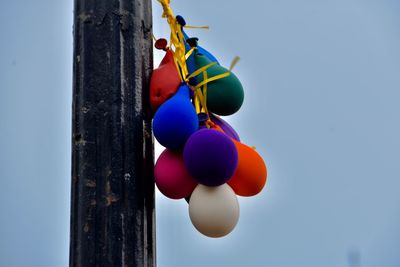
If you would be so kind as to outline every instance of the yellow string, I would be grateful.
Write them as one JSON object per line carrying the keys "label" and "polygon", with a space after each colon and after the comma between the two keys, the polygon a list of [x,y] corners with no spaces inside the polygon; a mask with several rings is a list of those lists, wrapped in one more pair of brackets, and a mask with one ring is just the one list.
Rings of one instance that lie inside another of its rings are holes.
{"label": "yellow string", "polygon": [[186,28],[199,29],[209,29],[209,26],[192,26],[186,25],[182,27]]}
{"label": "yellow string", "polygon": [[[206,114],[209,115],[208,113],[207,102],[207,83],[205,83],[203,87],[203,106]],[[208,80],[208,75],[206,71],[204,71],[203,74],[203,78],[204,80]]]}
{"label": "yellow string", "polygon": [[204,96],[201,90],[201,88],[197,88],[196,90],[198,93],[198,99],[200,106],[200,112],[204,112],[205,108],[204,110]]}
{"label": "yellow string", "polygon": [[203,86],[203,85],[216,80],[224,78],[230,75],[230,72],[225,72],[227,73],[223,73],[212,77],[207,79],[203,79],[203,81],[196,85],[195,88],[199,88],[199,87]]}
{"label": "yellow string", "polygon": [[[163,9],[162,17],[167,19],[171,31],[170,38],[170,49],[173,53],[175,63],[181,77],[181,81],[187,81],[191,78],[203,73],[203,81],[194,87],[194,104],[197,113],[200,113],[202,109],[208,114],[207,103],[207,83],[229,76],[230,72],[223,73],[209,78],[206,69],[218,63],[213,62],[197,70],[190,75],[188,75],[188,71],[186,61],[189,56],[194,52],[195,48],[193,48],[187,52],[185,48],[185,41],[181,25],[177,21],[169,5],[171,0],[156,0],[162,5]],[[209,26],[183,26],[186,28],[209,29]],[[235,58],[231,65],[232,69],[237,62],[239,60]],[[208,128],[212,123],[210,120],[206,124]]]}
{"label": "yellow string", "polygon": [[195,95],[194,100],[195,109],[197,114],[200,113],[201,109],[200,107],[200,103],[199,90],[196,89],[194,92]]}
{"label": "yellow string", "polygon": [[232,70],[238,62],[240,59],[240,57],[236,56],[235,56],[231,63],[229,70],[229,71],[233,71]]}
{"label": "yellow string", "polygon": [[195,49],[195,47],[191,48],[185,55],[185,61],[192,55]]}
{"label": "yellow string", "polygon": [[157,39],[153,33],[152,32],[152,37],[155,42],[157,41]]}
{"label": "yellow string", "polygon": [[173,52],[175,60],[179,68],[178,69],[180,72],[182,81],[187,76],[188,72],[186,64],[186,60],[184,60],[185,56],[185,48],[183,35],[182,30],[180,25],[177,21],[169,5],[171,0],[157,0],[163,6],[163,12],[162,17],[166,18],[171,30],[170,41],[170,45],[171,49],[173,45],[174,48]]}
{"label": "yellow string", "polygon": [[206,70],[210,67],[216,64],[217,64],[217,62],[214,62],[210,63],[202,67],[195,71],[187,77],[187,80],[193,77],[196,77],[197,76]]}

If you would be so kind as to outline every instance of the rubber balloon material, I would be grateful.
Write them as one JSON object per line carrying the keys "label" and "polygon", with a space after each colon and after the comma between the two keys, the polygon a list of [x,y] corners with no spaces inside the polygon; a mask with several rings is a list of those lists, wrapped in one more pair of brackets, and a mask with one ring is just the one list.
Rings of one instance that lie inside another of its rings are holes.
{"label": "rubber balloon material", "polygon": [[[191,54],[187,59],[186,61],[189,74],[193,73],[196,69],[196,65],[194,57],[194,54]],[[219,63],[215,56],[214,56],[209,52],[207,50],[200,46],[197,46],[197,48],[198,52],[202,54],[208,58],[211,62],[217,62],[218,65]],[[186,53],[190,51],[191,47],[188,43],[185,42],[185,47]],[[182,30],[185,40],[187,40],[190,38],[186,33],[184,30]]]}
{"label": "rubber balloon material", "polygon": [[218,116],[211,113],[209,113],[211,121],[220,127],[225,134],[231,138],[237,140],[235,141],[240,141],[240,138],[238,134],[233,128],[231,125],[230,125],[224,120]]}
{"label": "rubber balloon material", "polygon": [[182,84],[175,95],[163,104],[157,111],[154,117],[153,124],[153,129],[154,135],[160,144],[167,148],[174,150],[178,150],[182,149],[188,139],[198,128],[199,124],[196,112],[190,100],[190,89],[186,84]]}
{"label": "rubber balloon material", "polygon": [[222,132],[213,129],[203,128],[194,133],[188,140],[184,148],[183,156],[185,165],[190,175],[199,183],[209,186],[217,186],[222,184],[229,180],[236,171],[238,160],[238,156],[236,148],[232,140]]}
{"label": "rubber balloon material", "polygon": [[183,161],[183,157],[181,152],[178,152],[167,149],[165,149],[161,154],[156,162],[154,171],[155,181],[156,184],[161,193],[167,197],[173,199],[179,199],[188,197],[192,193],[194,189],[197,185],[197,182],[191,177],[187,171]]}
{"label": "rubber balloon material", "polygon": [[237,195],[244,196],[253,196],[257,194],[262,190],[266,183],[267,179],[267,169],[263,159],[257,152],[256,150],[248,146],[237,141],[233,140],[238,152],[238,166],[234,175],[228,182]]}
{"label": "rubber balloon material", "polygon": [[174,95],[177,91],[181,83],[180,77],[175,65],[173,55],[171,50],[167,50],[165,55],[158,68],[154,69],[151,76],[150,83],[150,101],[151,107],[154,112],[166,101]]}
{"label": "rubber balloon material", "polygon": [[[189,74],[193,73],[196,69],[195,58],[194,60],[194,55],[193,53],[186,59],[186,63],[188,71]],[[186,42],[187,38],[188,40],[189,38],[185,32],[185,31],[182,30],[183,36],[184,34],[185,42],[185,52],[187,53],[191,50],[191,46]]]}
{"label": "rubber balloon material", "polygon": [[202,185],[198,185],[193,192],[190,198],[189,205],[189,215],[192,223],[199,232],[206,236],[216,238],[225,236],[231,232],[235,227],[239,219],[240,211],[238,200],[234,192],[226,183],[217,187],[209,187]]}
{"label": "rubber balloon material", "polygon": [[[231,115],[238,111],[242,105],[244,100],[244,93],[243,88],[238,78],[230,71],[223,67],[219,65],[213,65],[206,70],[208,79],[228,72],[229,76],[219,79],[207,83],[207,104],[208,110],[219,115],[228,116],[226,115]],[[195,51],[196,68],[198,69],[211,63],[211,61],[205,56]],[[199,84],[204,78],[202,74],[201,74],[196,77]]]}

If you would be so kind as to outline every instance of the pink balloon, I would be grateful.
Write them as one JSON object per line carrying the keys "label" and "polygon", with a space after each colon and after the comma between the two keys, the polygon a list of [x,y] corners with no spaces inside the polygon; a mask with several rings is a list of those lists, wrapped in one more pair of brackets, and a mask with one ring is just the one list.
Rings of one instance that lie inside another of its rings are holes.
{"label": "pink balloon", "polygon": [[191,194],[198,183],[190,176],[185,167],[183,160],[182,152],[178,152],[167,149],[165,149],[161,154],[158,159],[155,166],[154,172],[156,185],[162,194],[169,198],[175,199],[179,199],[187,197]]}

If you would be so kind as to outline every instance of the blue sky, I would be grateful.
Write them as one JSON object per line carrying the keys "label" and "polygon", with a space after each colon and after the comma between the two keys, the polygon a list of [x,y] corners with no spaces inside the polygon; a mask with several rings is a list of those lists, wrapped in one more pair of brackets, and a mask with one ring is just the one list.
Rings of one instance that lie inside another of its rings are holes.
{"label": "blue sky", "polygon": [[[239,55],[241,60],[234,70],[245,88],[245,103],[240,111],[227,119],[247,144],[255,146],[265,159],[269,170],[267,186],[261,194],[252,198],[240,198],[241,216],[235,231],[223,239],[210,239],[202,236],[191,225],[185,201],[170,200],[157,194],[157,241],[158,267],[218,267],[222,266],[325,267],[349,266],[349,258],[359,258],[360,267],[400,266],[400,126],[399,122],[400,108],[400,4],[395,0],[335,1],[290,0],[276,1],[177,1],[171,0],[174,13],[184,15],[189,25],[210,25],[210,30],[189,30],[189,34],[200,38],[199,43],[214,54],[227,67],[234,56]],[[68,267],[72,64],[72,1],[14,0],[3,4],[0,19],[0,215],[0,266],[15,267]],[[154,34],[158,37],[168,37],[167,26],[157,2],[153,0],[154,14]],[[162,54],[155,52],[155,62],[159,62]]]}

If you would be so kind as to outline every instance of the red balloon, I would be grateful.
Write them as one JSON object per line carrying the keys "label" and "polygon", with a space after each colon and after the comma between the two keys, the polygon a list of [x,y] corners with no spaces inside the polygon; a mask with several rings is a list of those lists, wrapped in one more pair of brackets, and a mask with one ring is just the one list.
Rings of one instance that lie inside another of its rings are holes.
{"label": "red balloon", "polygon": [[176,66],[173,55],[172,51],[169,49],[165,49],[166,53],[158,68],[154,69],[151,76],[150,83],[150,101],[151,107],[154,112],[167,100],[176,93],[177,90],[181,83],[181,79]]}
{"label": "red balloon", "polygon": [[154,171],[155,179],[156,184],[161,193],[170,198],[175,199],[179,199],[187,197],[191,194],[198,183],[190,176],[185,167],[183,160],[182,152],[178,152],[166,149],[161,153],[156,163]]}

